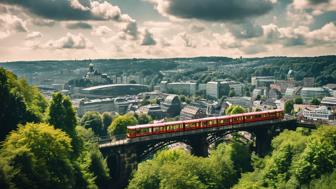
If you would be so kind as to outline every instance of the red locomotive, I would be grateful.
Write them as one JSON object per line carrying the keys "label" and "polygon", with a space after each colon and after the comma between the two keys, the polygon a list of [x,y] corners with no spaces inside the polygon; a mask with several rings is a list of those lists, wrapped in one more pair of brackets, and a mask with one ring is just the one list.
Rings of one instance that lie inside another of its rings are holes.
{"label": "red locomotive", "polygon": [[283,110],[271,110],[267,111],[255,112],[239,114],[227,116],[214,117],[210,117],[201,119],[190,120],[184,121],[180,121],[161,123],[130,126],[127,127],[127,138],[134,138],[151,135],[155,135],[167,133],[182,132],[192,130],[208,128],[215,127],[223,127],[228,125],[232,125],[246,123],[271,120],[279,120],[284,118],[284,114]]}

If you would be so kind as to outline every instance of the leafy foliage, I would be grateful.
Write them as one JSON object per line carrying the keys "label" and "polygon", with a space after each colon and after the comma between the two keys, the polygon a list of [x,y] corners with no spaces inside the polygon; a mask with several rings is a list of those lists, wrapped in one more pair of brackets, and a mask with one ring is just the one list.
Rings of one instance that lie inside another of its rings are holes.
{"label": "leafy foliage", "polygon": [[316,98],[313,98],[310,103],[313,105],[320,105],[320,100]]}
{"label": "leafy foliage", "polygon": [[140,164],[131,181],[128,187],[130,189],[173,189],[177,188],[179,189],[192,188],[199,189],[197,188],[206,189],[223,189],[232,187],[238,179],[242,171],[243,172],[251,169],[250,160],[250,153],[247,146],[236,142],[230,144],[220,144],[216,150],[212,151],[210,157],[208,158],[195,157],[186,152],[181,149],[166,150],[156,154],[152,160],[146,161]]}
{"label": "leafy foliage", "polygon": [[107,134],[107,130],[108,126],[112,123],[113,118],[112,114],[108,112],[104,112],[102,115],[103,128],[104,134]]}
{"label": "leafy foliage", "polygon": [[293,100],[289,100],[285,102],[285,105],[284,109],[285,113],[290,114],[291,114],[294,108],[294,104]]}
{"label": "leafy foliage", "polygon": [[244,108],[238,105],[233,105],[229,106],[225,111],[226,116],[227,115],[231,115],[243,113],[247,112]]}
{"label": "leafy foliage", "polygon": [[71,138],[69,137],[62,131],[46,124],[27,124],[27,125],[19,127],[17,131],[12,132],[5,141],[0,152],[2,158],[1,167],[4,173],[9,179],[10,185],[16,188],[90,188],[89,183],[83,175],[78,165],[72,157],[72,153]]}
{"label": "leafy foliage", "polygon": [[151,116],[147,115],[149,114],[139,113],[141,114],[134,114],[134,115],[138,122],[138,124],[147,124],[151,122],[152,120]]}
{"label": "leafy foliage", "polygon": [[111,135],[121,135],[126,134],[127,130],[127,126],[129,126],[136,125],[138,122],[136,118],[135,118],[133,114],[128,114],[124,115],[116,117],[108,128],[108,134]]}
{"label": "leafy foliage", "polygon": [[81,146],[81,141],[78,139],[77,134],[75,129],[77,125],[77,121],[74,109],[72,107],[71,100],[67,97],[66,97],[60,93],[57,93],[53,94],[52,99],[48,108],[47,118],[47,122],[52,125],[59,129],[60,129],[67,133],[72,139],[72,145],[74,149],[74,155],[78,156]]}
{"label": "leafy foliage", "polygon": [[109,175],[109,169],[107,165],[106,160],[102,155],[98,148],[98,144],[92,141],[92,139],[95,135],[91,128],[87,129],[83,127],[79,126],[75,128],[77,132],[79,137],[83,142],[83,146],[80,157],[79,158],[82,166],[86,173],[87,174],[92,178],[92,182],[94,182],[98,187],[99,188],[108,188],[108,185],[111,180],[110,176]]}
{"label": "leafy foliage", "polygon": [[24,81],[26,80],[19,79],[12,73],[1,68],[0,69],[0,119],[0,141],[4,140],[4,139],[9,132],[17,128],[17,124],[21,123],[32,122],[38,122],[42,120],[42,116],[45,110],[46,105],[47,105],[46,101],[36,88],[30,86]]}
{"label": "leafy foliage", "polygon": [[86,112],[82,118],[81,118],[80,122],[83,127],[87,128],[91,128],[95,134],[99,136],[103,136],[105,134],[103,126],[103,122],[101,116],[98,112]]}
{"label": "leafy foliage", "polygon": [[254,172],[244,173],[238,184],[233,188],[315,188],[333,186],[330,184],[335,183],[330,178],[335,178],[336,162],[336,128],[324,126],[312,132],[308,132],[305,130],[299,129],[296,131],[285,131],[272,140],[273,151],[271,155],[262,159],[254,160]]}
{"label": "leafy foliage", "polygon": [[303,104],[303,99],[301,97],[297,97],[294,99],[294,103],[297,104]]}

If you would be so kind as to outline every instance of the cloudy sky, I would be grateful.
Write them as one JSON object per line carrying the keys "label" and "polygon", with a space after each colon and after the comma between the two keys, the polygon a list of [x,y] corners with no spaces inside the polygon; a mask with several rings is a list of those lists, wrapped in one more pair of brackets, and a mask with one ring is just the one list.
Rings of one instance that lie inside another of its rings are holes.
{"label": "cloudy sky", "polygon": [[0,0],[0,61],[66,59],[131,58],[136,57],[156,58],[175,57],[210,56],[248,57],[273,56],[310,56],[336,54],[336,0]]}

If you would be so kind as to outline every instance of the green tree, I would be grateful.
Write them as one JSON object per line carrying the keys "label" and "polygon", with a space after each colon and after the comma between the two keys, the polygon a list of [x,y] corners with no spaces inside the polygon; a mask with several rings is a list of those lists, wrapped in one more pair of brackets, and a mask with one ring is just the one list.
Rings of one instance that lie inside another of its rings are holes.
{"label": "green tree", "polygon": [[108,112],[104,112],[102,115],[103,129],[105,135],[107,134],[107,130],[108,126],[112,123],[113,118],[112,114]]}
{"label": "green tree", "polygon": [[300,157],[300,161],[296,162],[296,166],[295,173],[300,182],[304,184],[309,182],[313,179],[319,178],[321,175],[332,172],[336,167],[336,129],[328,127],[321,127],[310,136],[309,137],[307,146]]}
{"label": "green tree", "polygon": [[76,161],[72,157],[72,153],[71,138],[67,136],[67,134],[46,124],[32,124],[30,123],[24,126],[20,126],[17,131],[12,132],[6,139],[0,152],[2,161],[2,167],[9,179],[12,186],[16,188],[88,188],[95,188],[95,185],[90,184],[89,179],[85,178],[81,171],[81,170]]}
{"label": "green tree", "polygon": [[86,112],[83,117],[82,117],[80,121],[81,125],[85,127],[86,128],[91,128],[96,135],[103,136],[104,134],[103,126],[103,122],[101,116],[98,112]]}
{"label": "green tree", "polygon": [[302,188],[319,189],[330,189],[335,187],[336,185],[336,170],[335,170],[330,174],[324,174],[321,178],[312,180],[309,184],[306,185]]}
{"label": "green tree", "polygon": [[303,99],[301,97],[297,97],[296,99],[295,97],[294,103],[297,104],[303,104]]}
{"label": "green tree", "polygon": [[92,129],[87,129],[83,127],[79,126],[75,128],[77,132],[79,137],[83,142],[83,148],[81,152],[81,154],[79,158],[82,166],[90,177],[94,177],[93,181],[98,187],[99,188],[108,188],[109,182],[110,184],[111,179],[109,175],[109,168],[108,168],[106,160],[101,153],[98,148],[98,143],[91,139],[95,138],[95,135]]}
{"label": "green tree", "polygon": [[290,114],[291,114],[294,108],[294,104],[293,100],[289,100],[285,102],[285,105],[284,109],[285,113]]}
{"label": "green tree", "polygon": [[314,105],[320,105],[320,100],[316,98],[314,98],[311,100],[311,104]]}
{"label": "green tree", "polygon": [[229,97],[232,97],[236,96],[235,90],[232,88],[231,88],[229,93]]}
{"label": "green tree", "polygon": [[77,125],[77,120],[75,114],[75,112],[72,106],[71,102],[68,97],[63,96],[61,93],[57,93],[53,94],[52,99],[48,108],[47,118],[47,122],[52,125],[59,129],[60,129],[67,133],[72,139],[72,145],[74,150],[74,154],[78,156],[80,151],[81,145],[81,141],[78,139],[77,134],[75,129]]}
{"label": "green tree", "polygon": [[131,114],[127,114],[125,115],[116,117],[112,122],[110,126],[108,128],[108,134],[111,135],[121,135],[126,134],[127,130],[127,126],[130,126],[135,125],[138,123],[136,118]]}
{"label": "green tree", "polygon": [[273,154],[272,153],[272,158],[269,163],[269,165],[265,171],[265,179],[269,186],[273,187],[274,188],[279,188],[278,184],[280,183],[287,182],[291,176],[289,171],[291,164],[293,156],[293,153],[291,145],[287,145],[281,149],[277,150],[277,152]]}
{"label": "green tree", "polygon": [[134,115],[138,122],[138,124],[147,124],[151,122],[152,120],[151,116],[147,115],[149,114],[139,113],[141,114],[134,114]]}
{"label": "green tree", "polygon": [[228,107],[225,112],[226,115],[231,115],[243,113],[247,112],[244,108],[238,105],[232,105]]}
{"label": "green tree", "polygon": [[150,104],[150,101],[147,99],[143,99],[141,102],[141,106],[145,106]]}
{"label": "green tree", "polygon": [[[8,72],[2,68],[0,68],[0,124],[0,141],[4,140],[8,133],[13,130],[17,129],[17,124],[21,123],[25,123],[28,121],[38,121],[38,119],[33,112],[29,111],[27,106],[23,97],[10,83],[9,78],[15,76]],[[14,80],[14,78],[11,79]]]}

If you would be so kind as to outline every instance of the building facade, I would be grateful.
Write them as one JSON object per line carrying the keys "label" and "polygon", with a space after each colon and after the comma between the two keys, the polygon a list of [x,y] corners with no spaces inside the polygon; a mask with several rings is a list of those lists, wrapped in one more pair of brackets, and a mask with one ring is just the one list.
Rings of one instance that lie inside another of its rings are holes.
{"label": "building facade", "polygon": [[197,119],[206,117],[206,113],[204,109],[197,107],[188,105],[184,107],[181,111],[180,116],[180,120],[186,120]]}
{"label": "building facade", "polygon": [[178,96],[176,95],[170,95],[166,97],[163,103],[161,103],[161,107],[163,111],[164,112],[165,112],[167,116],[172,117],[174,117],[180,114],[181,108],[181,102]]}
{"label": "building facade", "polygon": [[328,96],[329,94],[327,90],[321,87],[305,87],[301,89],[301,96],[306,102],[312,100],[314,98],[322,99],[324,97]]}
{"label": "building facade", "polygon": [[303,116],[305,119],[312,120],[329,120],[331,118],[332,114],[330,110],[328,110],[328,108],[324,106],[321,106],[321,107],[314,109],[304,109],[303,112]]}
{"label": "building facade", "polygon": [[219,87],[220,83],[219,82],[211,81],[212,82],[208,82],[206,86],[206,95],[213,98],[217,98],[215,99],[219,98]]}
{"label": "building facade", "polygon": [[252,76],[251,79],[251,83],[252,85],[258,87],[256,88],[261,87],[269,87],[270,85],[275,83],[275,80],[273,76]]}

